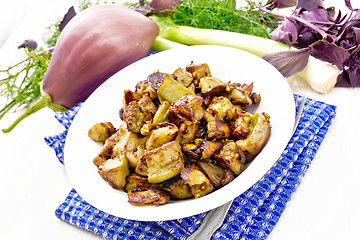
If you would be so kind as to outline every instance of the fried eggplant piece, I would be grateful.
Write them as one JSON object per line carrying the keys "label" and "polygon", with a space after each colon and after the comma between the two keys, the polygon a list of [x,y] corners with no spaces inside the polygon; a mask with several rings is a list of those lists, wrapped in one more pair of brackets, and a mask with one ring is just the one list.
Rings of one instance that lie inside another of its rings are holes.
{"label": "fried eggplant piece", "polygon": [[213,162],[209,160],[210,161],[200,161],[197,163],[199,167],[203,170],[215,187],[220,187],[218,186],[224,185],[230,182],[234,179],[234,175],[233,172],[223,168]]}
{"label": "fried eggplant piece", "polygon": [[163,101],[159,107],[158,108],[153,118],[152,123],[152,127],[156,127],[159,123],[165,122],[168,117],[169,109],[171,104],[167,101]]}
{"label": "fried eggplant piece", "polygon": [[147,121],[151,121],[157,109],[155,105],[150,97],[146,95],[143,95],[139,101],[134,101],[130,102],[127,106],[124,107],[123,118],[126,123],[128,131],[139,133],[142,127]]}
{"label": "fried eggplant piece", "polygon": [[194,78],[195,84],[197,86],[201,78],[206,77],[212,77],[212,73],[211,75],[210,69],[207,63],[195,64],[192,61],[185,69],[186,71],[191,73]]}
{"label": "fried eggplant piece", "polygon": [[[193,139],[193,143],[200,147],[203,143],[205,140],[205,138],[197,137]],[[206,135],[205,136],[206,138]]]}
{"label": "fried eggplant piece", "polygon": [[144,95],[139,99],[138,103],[141,108],[142,106],[142,109],[150,113],[151,113],[152,116],[156,113],[157,109],[157,108],[150,97],[146,95]]}
{"label": "fried eggplant piece", "polygon": [[128,142],[131,132],[129,132],[126,128],[122,127],[117,131],[119,135],[118,140],[114,146],[113,149],[111,157],[113,158],[117,156],[118,155],[125,154],[126,146]]}
{"label": "fried eggplant piece", "polygon": [[201,95],[204,97],[209,95],[213,95],[218,94],[224,91],[226,87],[226,84],[219,79],[214,77],[204,77],[200,79],[199,86],[201,90]]}
{"label": "fried eggplant piece", "polygon": [[[201,145],[202,141],[206,138],[207,134],[207,124],[204,118],[200,121],[199,127],[198,125],[197,130],[195,133],[194,143],[198,145],[199,146]],[[204,115],[205,117],[205,114]]]}
{"label": "fried eggplant piece", "polygon": [[271,131],[270,118],[266,113],[257,113],[251,116],[250,133],[246,139],[241,139],[236,141],[236,145],[244,152],[247,154],[247,160],[251,160],[259,153],[266,143]]}
{"label": "fried eggplant piece", "polygon": [[93,159],[93,163],[97,166],[99,166],[105,161],[111,157],[113,153],[113,149],[116,144],[120,139],[122,135],[125,130],[123,126],[121,126],[118,131],[115,132],[115,133],[105,140],[105,142],[100,151],[98,155]]}
{"label": "fried eggplant piece", "polygon": [[146,159],[142,157],[138,163],[135,169],[135,173],[136,173],[141,176],[147,177],[148,173],[148,167],[146,161]]}
{"label": "fried eggplant piece", "polygon": [[193,195],[191,191],[191,187],[187,184],[184,183],[183,179],[178,179],[180,180],[176,181],[168,186],[167,186],[163,189],[168,192],[171,197],[175,199],[185,199],[193,197]]}
{"label": "fried eggplant piece", "polygon": [[200,157],[196,151],[189,150],[185,148],[182,148],[182,151],[184,156],[185,162],[185,166],[188,166],[197,162],[200,160]]}
{"label": "fried eggplant piece", "polygon": [[244,111],[243,112],[240,116],[237,117],[235,121],[234,121],[232,134],[235,138],[240,139],[245,139],[250,133],[251,115],[251,114]]}
{"label": "fried eggplant piece", "polygon": [[200,147],[194,143],[186,143],[182,145],[182,149],[184,150],[184,149],[188,151],[194,151],[198,149]]}
{"label": "fried eggplant piece", "polygon": [[142,126],[140,130],[140,134],[144,136],[148,136],[150,134],[152,127],[152,121],[150,120],[148,121],[146,121]]}
{"label": "fried eggplant piece", "polygon": [[151,119],[152,117],[150,113],[142,110],[142,109],[138,103],[139,102],[133,101],[132,102],[131,101],[125,109],[124,107],[123,115],[123,119],[126,123],[129,131],[139,133],[141,129],[141,128],[145,123],[147,121]]}
{"label": "fried eggplant piece", "polygon": [[200,168],[195,165],[190,165],[182,170],[181,173],[181,178],[183,179],[184,183],[189,185],[191,187],[191,191],[195,198],[198,198],[204,196],[209,193],[213,191],[214,187],[210,180],[209,179],[200,169]]}
{"label": "fried eggplant piece", "polygon": [[177,141],[181,144],[185,144],[191,142],[195,137],[199,127],[200,123],[201,122],[197,121],[191,122],[187,121],[183,123],[181,123],[179,130],[178,136],[176,137],[176,141]]}
{"label": "fried eggplant piece", "polygon": [[102,123],[98,123],[94,124],[90,129],[89,128],[88,135],[93,141],[98,142],[105,142],[105,140],[116,132],[116,130],[112,124],[113,123],[107,122],[100,122]]}
{"label": "fried eggplant piece", "polygon": [[135,89],[136,92],[142,95],[147,95],[151,98],[153,99],[157,98],[157,95],[155,90],[151,87],[150,83],[146,80],[145,80],[137,83]]}
{"label": "fried eggplant piece", "polygon": [[170,196],[163,191],[150,187],[145,187],[143,188],[137,188],[127,193],[128,197],[128,201],[131,205],[138,206],[147,205],[145,204],[161,205],[165,204],[170,200]]}
{"label": "fried eggplant piece", "polygon": [[152,73],[147,77],[147,81],[149,84],[154,90],[155,91],[157,91],[162,84],[164,80],[166,75],[169,75],[166,73],[162,73],[164,72],[155,71],[157,72]]}
{"label": "fried eggplant piece", "polygon": [[127,158],[129,162],[129,167],[134,169],[135,168],[136,168],[139,163],[140,160],[143,156],[145,152],[145,144],[148,138],[149,137],[143,137],[139,134],[131,132],[128,137],[128,138],[125,149],[125,153]]}
{"label": "fried eggplant piece", "polygon": [[202,119],[204,115],[203,100],[203,98],[201,97],[190,94],[186,94],[181,97],[181,98],[177,100],[172,103],[169,109],[169,120],[174,123],[178,125],[181,123],[179,122],[187,121],[191,122],[198,121]]}
{"label": "fried eggplant piece", "polygon": [[249,84],[242,84],[238,83],[236,84],[241,87],[238,87],[243,90],[251,99],[252,100],[252,104],[253,104],[257,103],[261,101],[261,95],[257,93],[253,92],[253,83]]}
{"label": "fried eggplant piece", "polygon": [[121,154],[123,155],[119,155],[114,158],[107,159],[105,162],[98,167],[98,172],[103,179],[110,184],[113,188],[118,189],[120,189],[124,187],[126,183],[126,178],[130,173],[128,165],[128,162],[125,155]]}
{"label": "fried eggplant piece", "polygon": [[124,188],[125,193],[126,192],[129,192],[137,188],[151,187],[150,186],[152,185],[148,182],[147,177],[145,177],[141,176],[135,173],[133,173],[126,177],[126,184]]}
{"label": "fried eggplant piece", "polygon": [[146,143],[146,151],[149,151],[159,147],[162,145],[171,141],[175,138],[178,133],[179,129],[178,128],[175,124],[171,123],[160,123],[162,124],[158,124],[158,128],[152,130],[150,135]]}
{"label": "fried eggplant piece", "polygon": [[245,156],[241,151],[234,141],[227,141],[217,154],[215,152],[214,156],[218,162],[220,162],[224,164],[233,172],[237,175],[238,175],[243,171],[245,162],[246,161]]}
{"label": "fried eggplant piece", "polygon": [[224,143],[220,140],[209,141],[211,140],[205,140],[197,151],[198,155],[201,156],[201,159],[208,159],[217,151],[222,148],[223,144]]}
{"label": "fried eggplant piece", "polygon": [[192,82],[193,82],[193,78],[192,74],[181,68],[177,68],[173,73],[174,79],[180,83],[185,87],[189,87]]}
{"label": "fried eggplant piece", "polygon": [[93,159],[93,163],[98,167],[99,166],[103,163],[108,159],[110,158],[102,156],[100,154],[98,155]]}
{"label": "fried eggplant piece", "polygon": [[250,98],[252,99],[253,103],[253,104],[258,103],[261,101],[261,95],[257,93],[253,92],[252,94],[251,92]]}
{"label": "fried eggplant piece", "polygon": [[229,124],[226,123],[222,121],[217,118],[214,118],[214,120],[210,122],[209,121],[207,125],[208,131],[208,137],[210,138],[225,139],[230,137],[231,135],[231,130]]}
{"label": "fried eggplant piece", "polygon": [[205,112],[205,118],[207,122],[207,137],[211,139],[213,138],[220,139],[225,139],[230,137],[231,135],[231,129],[229,124],[225,122],[222,121],[208,112]]}
{"label": "fried eggplant piece", "polygon": [[148,181],[151,183],[158,183],[164,181],[173,177],[180,173],[184,166],[184,160],[183,155],[181,150],[181,146],[177,141],[172,141],[161,146],[146,153],[143,158],[145,158],[148,169],[147,173],[148,177]]}
{"label": "fried eggplant piece", "polygon": [[143,95],[143,94],[136,92],[134,92],[130,90],[124,90],[123,105],[124,106],[126,107],[130,102],[135,101],[139,101]]}
{"label": "fried eggplant piece", "polygon": [[235,179],[233,178],[237,177],[233,175],[235,174],[230,170],[225,170],[225,173],[221,183],[221,185],[225,185],[229,183]]}
{"label": "fried eggplant piece", "polygon": [[173,79],[173,77],[169,74],[167,74],[164,79],[160,87],[158,88],[157,93],[160,102],[165,101],[172,103],[177,100],[181,98],[184,94],[195,94],[190,89],[185,87],[180,83]]}
{"label": "fried eggplant piece", "polygon": [[[228,93],[223,96],[225,96],[234,104],[248,106],[253,104],[252,98],[250,97],[251,93],[249,85],[243,85],[246,87],[244,88],[241,84],[237,83],[228,83],[226,87],[226,92]],[[252,83],[251,85],[251,91],[252,89]]]}
{"label": "fried eggplant piece", "polygon": [[233,120],[235,113],[237,109],[234,106],[229,99],[223,96],[214,96],[211,101],[211,102],[206,111],[210,112],[212,115],[223,121],[227,122]]}

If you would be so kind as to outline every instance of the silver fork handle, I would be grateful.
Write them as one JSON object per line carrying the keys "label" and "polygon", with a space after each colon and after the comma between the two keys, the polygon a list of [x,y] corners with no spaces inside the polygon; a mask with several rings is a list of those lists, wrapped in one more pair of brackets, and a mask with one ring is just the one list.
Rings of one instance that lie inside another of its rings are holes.
{"label": "silver fork handle", "polygon": [[[298,112],[296,114],[294,125],[293,132],[292,130],[292,135],[293,135],[297,127],[299,122],[302,115],[303,110],[306,100],[306,96],[304,95],[302,100],[300,104]],[[298,100],[299,95],[297,93],[295,101],[296,103]]]}
{"label": "silver fork handle", "polygon": [[222,224],[226,216],[228,211],[232,204],[233,200],[229,202],[208,212],[206,216],[204,218],[199,228],[192,234],[186,239],[189,240],[193,240],[198,239],[205,240],[209,240],[213,234]]}

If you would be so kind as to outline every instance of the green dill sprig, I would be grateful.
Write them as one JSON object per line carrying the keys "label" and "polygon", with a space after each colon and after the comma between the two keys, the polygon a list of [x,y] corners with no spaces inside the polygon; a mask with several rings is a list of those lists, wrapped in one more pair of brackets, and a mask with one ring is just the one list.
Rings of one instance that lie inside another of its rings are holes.
{"label": "green dill sprig", "polygon": [[4,106],[0,110],[0,120],[7,112],[15,112],[20,109],[27,108],[37,99],[41,96],[41,82],[43,79],[49,63],[51,55],[49,51],[42,50],[38,52],[24,48],[27,58],[27,59],[8,67],[6,70],[0,70],[0,72],[5,73],[6,77],[0,80],[0,95],[5,97],[7,100]]}
{"label": "green dill sprig", "polygon": [[213,29],[242,33],[261,37],[270,38],[269,33],[277,27],[278,18],[269,13],[265,13],[259,10],[259,7],[254,5],[252,2],[246,0],[247,4],[243,7],[237,7],[234,0],[183,0],[176,10],[174,14],[160,18],[167,18],[177,25],[189,26],[198,28]]}

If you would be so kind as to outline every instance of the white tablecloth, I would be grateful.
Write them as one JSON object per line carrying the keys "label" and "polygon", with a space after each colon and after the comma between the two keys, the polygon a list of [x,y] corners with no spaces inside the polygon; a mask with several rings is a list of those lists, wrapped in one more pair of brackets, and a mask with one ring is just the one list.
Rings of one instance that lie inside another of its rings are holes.
{"label": "white tablecloth", "polygon": [[[295,93],[304,94],[308,97],[337,106],[337,115],[311,166],[275,228],[269,236],[268,240],[333,239],[358,239],[358,226],[360,226],[360,171],[359,142],[360,130],[358,124],[360,117],[360,89],[346,89],[338,88],[327,94],[319,94],[310,89],[305,83],[298,81],[291,87]],[[69,225],[55,217],[54,211],[65,198],[72,187],[67,177],[62,164],[59,163],[53,151],[44,143],[44,137],[56,134],[64,130],[54,117],[54,113],[48,109],[44,109],[29,117],[21,123],[9,134],[0,133],[0,157],[1,161],[0,188],[0,239],[60,239],[100,239],[100,237]],[[0,70],[19,59],[17,47],[25,38],[33,38],[41,43],[45,28],[61,17],[73,3],[77,5],[77,1],[65,0],[18,0],[14,1],[1,1],[0,6]],[[6,115],[0,122],[0,128],[5,128],[21,114],[19,113]],[[325,6],[338,6],[345,10],[344,4],[339,0],[325,0]],[[1,107],[5,99],[0,99]],[[354,6],[360,3],[352,1]]]}

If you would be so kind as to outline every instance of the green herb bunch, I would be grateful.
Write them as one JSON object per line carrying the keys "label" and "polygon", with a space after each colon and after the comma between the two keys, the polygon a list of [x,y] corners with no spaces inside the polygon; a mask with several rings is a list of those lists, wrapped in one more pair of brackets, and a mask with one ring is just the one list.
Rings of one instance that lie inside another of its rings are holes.
{"label": "green herb bunch", "polygon": [[27,59],[8,67],[6,70],[0,70],[0,72],[7,76],[0,80],[0,95],[6,97],[7,101],[0,111],[0,120],[7,112],[14,112],[20,109],[29,107],[31,103],[41,95],[41,82],[43,79],[49,63],[51,55],[50,51],[39,50],[41,51],[35,51],[28,48],[24,48]]}
{"label": "green herb bunch", "polygon": [[271,14],[260,11],[258,6],[250,1],[242,0],[247,3],[242,5],[245,5],[237,8],[235,0],[183,0],[174,13],[174,14],[166,16],[175,24],[207,29],[214,29],[247,34],[266,38],[270,38],[269,33],[277,27],[279,20]]}

